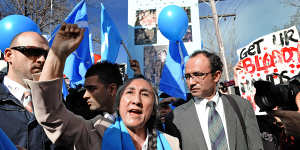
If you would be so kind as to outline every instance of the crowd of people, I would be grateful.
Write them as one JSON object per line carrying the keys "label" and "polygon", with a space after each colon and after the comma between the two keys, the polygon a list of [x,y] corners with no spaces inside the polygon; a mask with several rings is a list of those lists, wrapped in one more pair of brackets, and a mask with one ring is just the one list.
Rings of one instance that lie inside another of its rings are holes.
{"label": "crowd of people", "polygon": [[[62,90],[63,72],[66,59],[79,45],[84,35],[84,30],[73,24],[63,24],[57,33],[51,48],[44,37],[34,32],[23,32],[15,36],[10,45],[5,51],[4,59],[8,64],[8,72],[1,74],[0,101],[0,116],[1,120],[0,127],[0,149],[14,150],[19,149],[36,150],[65,149],[87,150],[100,149],[116,150],[123,149],[152,150],[175,149],[192,150],[196,149],[205,150],[243,150],[284,149],[297,147],[296,139],[300,132],[300,113],[296,111],[275,110],[270,112],[269,116],[274,116],[270,126],[279,128],[282,133],[271,133],[271,137],[277,138],[278,142],[273,142],[272,149],[266,140],[262,122],[266,120],[256,117],[250,102],[237,95],[230,95],[223,91],[219,90],[218,85],[222,76],[223,64],[219,56],[213,53],[205,51],[196,51],[191,55],[186,63],[184,76],[188,88],[190,92],[186,100],[176,98],[163,94],[158,95],[157,91],[141,73],[138,61],[130,60],[131,68],[135,73],[133,78],[123,81],[118,64],[107,62],[100,62],[95,64],[86,71],[84,87],[79,87],[71,92],[67,99],[63,101]],[[272,124],[274,120],[282,123],[281,128]],[[300,101],[300,93],[294,99]],[[288,135],[293,132],[293,136]],[[286,140],[290,142],[288,146]]]}

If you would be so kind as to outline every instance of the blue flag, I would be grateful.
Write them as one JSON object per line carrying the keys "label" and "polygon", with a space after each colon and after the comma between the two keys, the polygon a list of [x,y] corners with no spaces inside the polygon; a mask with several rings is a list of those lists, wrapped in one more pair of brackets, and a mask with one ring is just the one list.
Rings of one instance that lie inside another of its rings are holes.
{"label": "blue flag", "polygon": [[118,30],[113,21],[109,15],[106,11],[103,4],[101,2],[101,61],[108,61],[113,63],[116,61],[118,54],[120,46],[122,40]]}
{"label": "blue flag", "polygon": [[162,71],[160,83],[160,90],[164,92],[173,97],[179,98],[186,99],[186,91],[184,77],[184,59],[188,59],[188,54],[186,50],[182,41],[178,41],[180,42],[178,43],[171,41],[170,40],[169,47],[169,51]]}
{"label": "blue flag", "polygon": [[1,128],[0,129],[0,150],[17,150],[17,149],[13,143]]}
{"label": "blue flag", "polygon": [[69,93],[68,90],[66,83],[65,79],[64,81],[63,79],[62,91],[65,102],[66,100],[66,99]]}
{"label": "blue flag", "polygon": [[[65,64],[64,74],[70,79],[70,87],[74,88],[76,85],[85,83],[84,82],[84,77],[87,70],[92,64],[90,53],[89,39],[88,20],[86,4],[85,0],[81,0],[73,9],[72,11],[67,17],[64,21],[67,23],[76,24],[80,27],[85,28],[84,38],[78,48],[69,56],[68,57]],[[51,36],[51,38],[49,44],[51,45],[56,33],[60,27],[60,24],[54,31]]]}
{"label": "blue flag", "polygon": [[94,51],[93,47],[92,43],[93,45],[92,40],[92,35],[90,32],[89,37],[89,43],[90,53],[92,64],[96,63],[94,61]]}

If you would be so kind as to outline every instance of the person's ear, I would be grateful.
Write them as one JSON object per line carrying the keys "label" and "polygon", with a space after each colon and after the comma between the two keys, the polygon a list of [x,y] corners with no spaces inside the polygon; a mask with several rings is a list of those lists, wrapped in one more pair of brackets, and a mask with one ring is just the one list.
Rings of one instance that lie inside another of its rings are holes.
{"label": "person's ear", "polygon": [[214,80],[217,84],[218,83],[221,77],[222,72],[219,70],[217,70],[213,75]]}
{"label": "person's ear", "polygon": [[116,83],[112,83],[110,85],[109,83],[108,89],[111,97],[112,96],[116,96],[117,90],[117,84]]}
{"label": "person's ear", "polygon": [[9,48],[6,48],[4,54],[4,60],[9,63],[13,62],[12,61],[13,56],[14,58],[13,51],[13,50]]}

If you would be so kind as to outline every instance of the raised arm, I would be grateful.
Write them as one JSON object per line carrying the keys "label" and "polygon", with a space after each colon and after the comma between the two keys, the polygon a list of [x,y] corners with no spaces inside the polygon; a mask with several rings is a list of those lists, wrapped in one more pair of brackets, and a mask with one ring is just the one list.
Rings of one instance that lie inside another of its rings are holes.
{"label": "raised arm", "polygon": [[46,60],[40,77],[39,81],[45,81],[63,77],[63,72],[66,59],[79,45],[84,35],[84,29],[78,28],[79,27],[75,24],[66,24],[64,23],[56,35],[51,48],[50,49]]}
{"label": "raised arm", "polygon": [[39,81],[33,81],[27,80],[26,82],[31,89],[35,116],[39,124],[43,127],[46,134],[53,143],[67,145],[71,147],[75,146],[76,150],[83,149],[98,149],[101,147],[99,141],[101,140],[93,122],[86,120],[79,116],[74,115],[72,112],[68,111],[62,102],[62,98],[61,94],[62,88],[63,71],[66,58],[70,54],[78,47],[83,37],[84,29],[78,28],[77,25],[69,24],[63,24],[55,37],[52,48],[50,50],[41,74]]}

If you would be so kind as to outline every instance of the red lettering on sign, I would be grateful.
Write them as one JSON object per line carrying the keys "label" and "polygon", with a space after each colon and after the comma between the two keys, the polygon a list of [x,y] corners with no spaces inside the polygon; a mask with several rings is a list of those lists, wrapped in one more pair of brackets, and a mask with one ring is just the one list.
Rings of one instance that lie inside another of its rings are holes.
{"label": "red lettering on sign", "polygon": [[[275,67],[274,57],[270,55],[267,53],[266,52],[263,58],[263,64],[266,68]],[[268,58],[269,56],[269,60]]]}
{"label": "red lettering on sign", "polygon": [[298,63],[300,63],[300,50],[299,52],[300,48],[300,41],[299,41],[297,46],[298,52]]}
{"label": "red lettering on sign", "polygon": [[248,57],[248,58],[243,59],[243,68],[247,69],[245,70],[248,71],[250,73],[254,73],[255,71],[255,65],[252,63],[251,58]]}
{"label": "red lettering on sign", "polygon": [[283,49],[282,47],[283,60],[287,63],[291,61],[293,57],[293,51],[297,51],[296,52],[298,51],[297,48],[289,47],[291,48],[284,47]]}
{"label": "red lettering on sign", "polygon": [[[272,56],[274,61],[277,60],[279,61],[276,63],[282,63],[282,59],[281,52],[277,50],[273,50],[272,52]],[[277,57],[276,58],[276,56],[277,56]],[[279,59],[276,59],[277,58]]]}
{"label": "red lettering on sign", "polygon": [[[266,74],[268,70],[268,68],[275,67],[276,67],[277,62],[278,63],[290,63],[297,60],[293,60],[295,55],[295,51],[298,55],[298,59],[299,63],[300,63],[300,53],[297,48],[293,47],[285,47],[280,50],[282,51],[274,50],[273,50],[271,54],[267,53],[265,53],[262,57],[257,55],[255,55],[253,59],[253,57],[248,57],[242,60],[243,67],[246,71],[252,74],[253,73],[256,71],[265,71]],[[278,72],[278,69],[276,68],[274,70],[274,72]],[[294,69],[295,65],[294,65],[289,66]],[[300,68],[300,65],[297,65],[297,68]]]}
{"label": "red lettering on sign", "polygon": [[255,62],[257,70],[257,71],[261,71],[267,69],[267,67],[263,65],[264,66],[260,66],[259,59],[258,61],[258,57],[256,54],[255,58]]}

